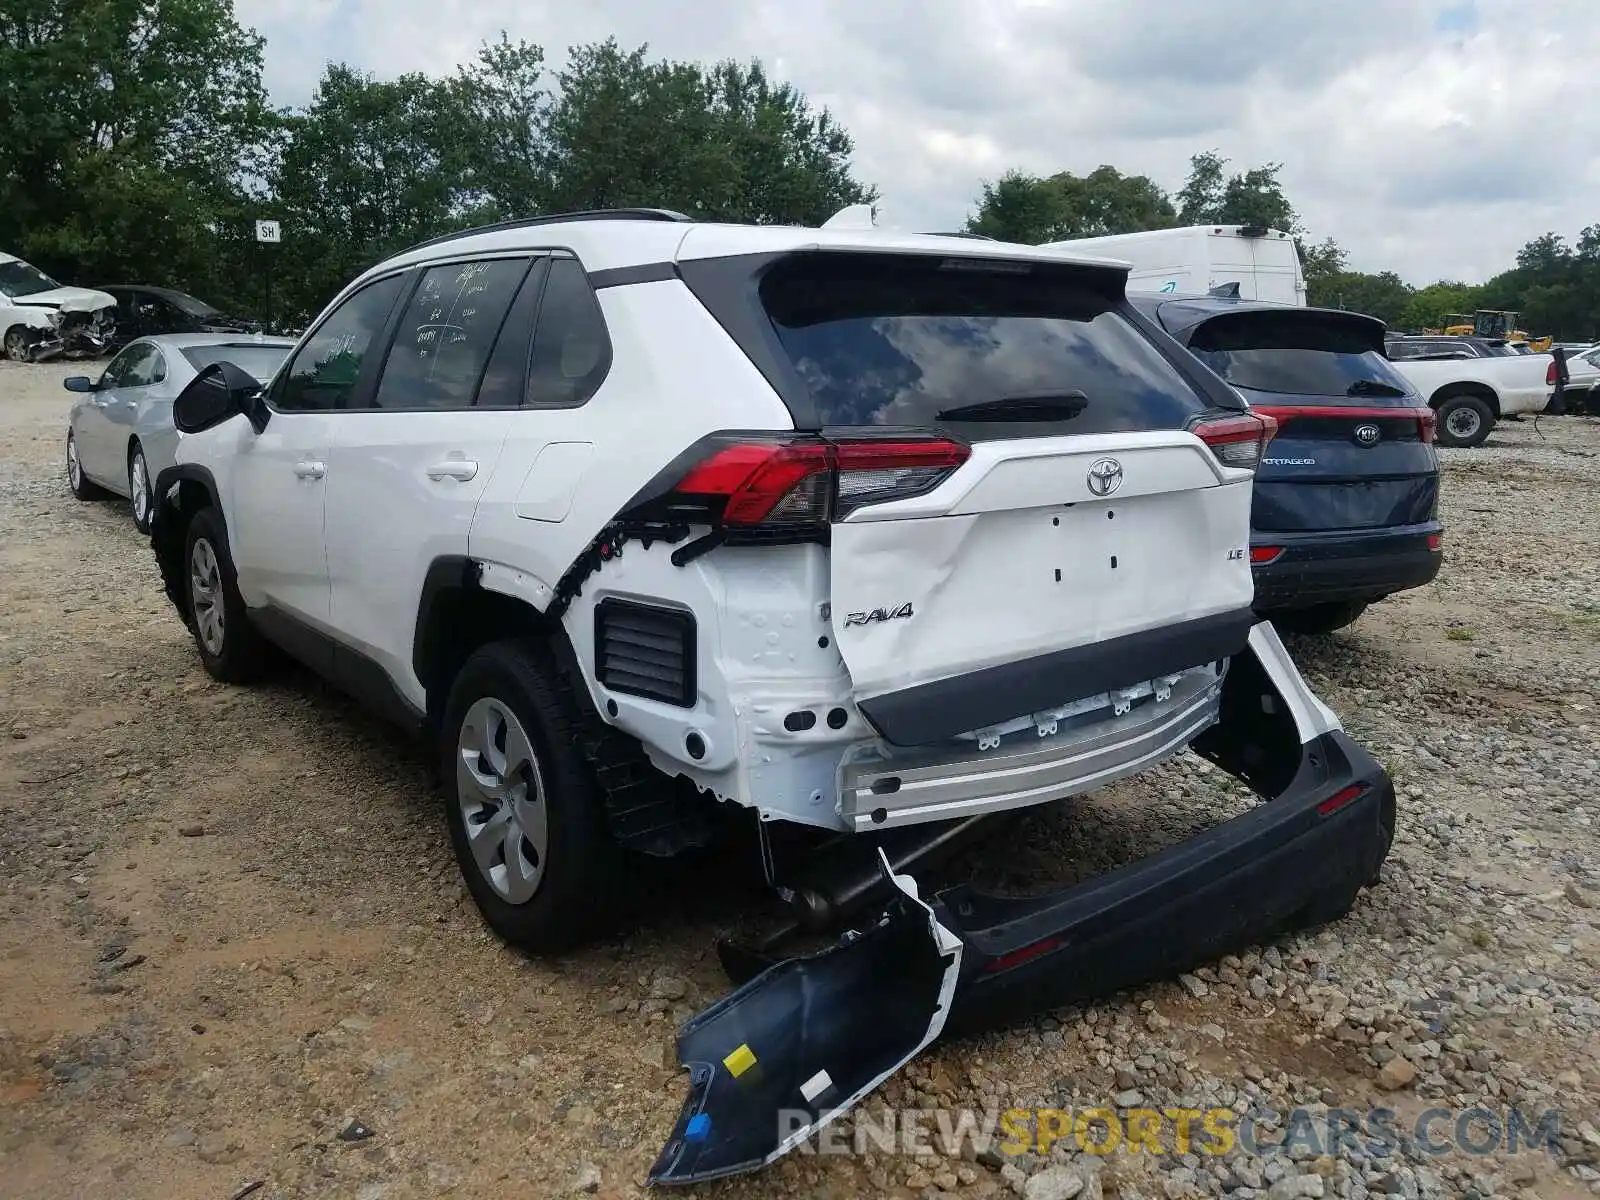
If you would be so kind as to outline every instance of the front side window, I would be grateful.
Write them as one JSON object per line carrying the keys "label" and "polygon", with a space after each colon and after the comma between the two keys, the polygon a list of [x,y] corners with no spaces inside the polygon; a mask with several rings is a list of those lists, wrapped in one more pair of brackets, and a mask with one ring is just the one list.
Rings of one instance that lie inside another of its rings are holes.
{"label": "front side window", "polygon": [[399,323],[373,398],[373,407],[400,410],[464,409],[473,405],[479,381],[511,302],[528,268],[528,260],[518,258],[447,264],[428,269],[422,276]]}
{"label": "front side window", "polygon": [[274,399],[275,406],[286,411],[324,411],[342,407],[354,389],[371,342],[382,332],[400,291],[404,275],[392,275],[368,285],[344,301],[297,352],[284,376],[284,382]]}
{"label": "front side window", "polygon": [[110,388],[148,384],[151,380],[145,377],[148,372],[147,363],[155,353],[155,348],[148,343],[136,343],[127,347],[111,360],[103,372],[100,381],[100,388]]}

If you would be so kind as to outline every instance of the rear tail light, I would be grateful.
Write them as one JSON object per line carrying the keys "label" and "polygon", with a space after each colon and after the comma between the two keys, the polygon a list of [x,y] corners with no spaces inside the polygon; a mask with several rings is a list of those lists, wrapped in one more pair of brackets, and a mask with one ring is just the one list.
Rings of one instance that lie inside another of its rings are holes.
{"label": "rear tail light", "polygon": [[1316,419],[1332,419],[1352,422],[1393,421],[1409,420],[1417,422],[1418,438],[1425,443],[1432,443],[1435,439],[1436,416],[1432,409],[1425,407],[1393,407],[1341,405],[1266,405],[1252,408],[1252,412],[1273,418],[1281,427],[1295,420]]}
{"label": "rear tail light", "polygon": [[1285,547],[1273,546],[1252,546],[1250,550],[1250,560],[1253,565],[1262,565],[1270,563],[1279,558],[1284,552]]}
{"label": "rear tail light", "polygon": [[1240,413],[1227,416],[1202,418],[1190,425],[1190,430],[1209,446],[1215,456],[1224,466],[1253,469],[1259,465],[1267,444],[1277,431],[1277,423],[1271,415],[1253,410],[1248,413]]}
{"label": "rear tail light", "polygon": [[1560,375],[1556,362],[1553,359],[1547,367],[1545,382],[1547,386],[1554,386],[1558,383]]}
{"label": "rear tail light", "polygon": [[1442,533],[1438,533],[1428,535],[1427,543],[1429,551],[1434,552],[1442,552],[1442,545],[1443,537]]}
{"label": "rear tail light", "polygon": [[835,440],[802,436],[790,438],[737,440],[715,442],[708,456],[687,471],[671,488],[665,503],[684,516],[695,512],[726,526],[815,526],[842,519],[858,507],[922,495],[939,485],[970,456],[968,446],[947,439]]}

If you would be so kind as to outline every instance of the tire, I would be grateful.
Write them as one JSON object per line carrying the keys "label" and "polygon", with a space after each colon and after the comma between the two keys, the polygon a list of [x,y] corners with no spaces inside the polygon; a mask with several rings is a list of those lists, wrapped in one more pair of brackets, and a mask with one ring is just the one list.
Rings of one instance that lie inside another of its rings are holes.
{"label": "tire", "polygon": [[17,326],[7,331],[0,347],[5,358],[11,361],[25,363],[31,361],[31,351],[27,343],[25,327]]}
{"label": "tire", "polygon": [[1440,444],[1447,447],[1470,448],[1482,445],[1495,425],[1493,412],[1485,401],[1475,395],[1457,394],[1445,398],[1437,409],[1437,439]]}
{"label": "tire", "polygon": [[107,491],[91,481],[82,470],[74,434],[69,430],[66,444],[65,455],[69,487],[73,495],[81,501],[94,501],[106,499],[110,495]]}
{"label": "tire", "polygon": [[440,768],[451,840],[465,883],[488,926],[505,941],[532,954],[549,955],[574,950],[610,929],[624,910],[622,854],[607,830],[603,794],[582,749],[582,715],[547,646],[532,640],[512,640],[485,645],[468,659],[451,686],[440,728]]}
{"label": "tire", "polygon": [[270,647],[252,623],[237,587],[236,574],[227,542],[223,521],[216,507],[208,507],[194,514],[185,532],[183,566],[189,622],[202,663],[212,677],[223,682],[241,684],[260,678],[269,663]]}
{"label": "tire", "polygon": [[1369,605],[1363,601],[1329,602],[1305,608],[1285,610],[1265,614],[1280,632],[1305,635],[1325,635],[1353,624],[1364,612]]}
{"label": "tire", "polygon": [[148,469],[142,446],[135,441],[128,458],[128,477],[130,504],[136,529],[143,534],[149,534],[154,500]]}

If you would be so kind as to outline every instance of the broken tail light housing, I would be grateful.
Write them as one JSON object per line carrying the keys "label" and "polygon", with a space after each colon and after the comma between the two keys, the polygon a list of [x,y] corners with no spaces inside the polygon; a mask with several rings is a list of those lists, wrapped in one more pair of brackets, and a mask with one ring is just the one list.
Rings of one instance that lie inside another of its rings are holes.
{"label": "broken tail light housing", "polygon": [[911,498],[932,491],[969,458],[970,447],[945,438],[837,439],[803,435],[773,438],[712,438],[701,456],[669,486],[658,502],[679,517],[732,527],[788,528],[823,525],[840,520],[861,506]]}
{"label": "broken tail light housing", "polygon": [[1253,410],[1248,412],[1202,417],[1191,423],[1188,428],[1207,445],[1220,463],[1224,466],[1254,470],[1258,467],[1266,446],[1277,432],[1278,424],[1272,416]]}

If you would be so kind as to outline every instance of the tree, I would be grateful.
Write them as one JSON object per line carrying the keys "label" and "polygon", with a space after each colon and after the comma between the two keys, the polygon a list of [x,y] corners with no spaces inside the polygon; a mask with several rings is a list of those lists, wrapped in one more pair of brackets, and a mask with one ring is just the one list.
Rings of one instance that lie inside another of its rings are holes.
{"label": "tree", "polygon": [[272,120],[261,82],[262,38],[236,23],[230,0],[8,0],[0,17],[0,245],[35,260],[45,270],[92,283],[127,276],[155,283],[219,279],[212,234],[217,220],[247,194],[246,178],[260,167],[259,149]]}
{"label": "tree", "polygon": [[843,207],[876,199],[876,190],[856,182],[850,174],[851,138],[826,110],[816,111],[791,85],[772,82],[759,63],[722,62],[708,68],[686,63],[647,60],[645,46],[625,54],[614,40],[573,49],[541,122],[548,208],[561,209],[649,206],[675,208],[709,219],[778,223],[821,223]]}
{"label": "tree", "polygon": [[303,318],[317,311],[354,275],[405,246],[482,218],[472,154],[479,144],[471,135],[471,114],[458,87],[414,73],[379,82],[344,64],[329,64],[307,108],[285,115],[279,161],[272,175],[272,211],[283,223],[283,244],[277,251],[285,312]]}
{"label": "tree", "polygon": [[1163,188],[1144,175],[1124,175],[1112,166],[1103,165],[1084,177],[1062,172],[1045,180],[1012,171],[993,184],[984,183],[978,211],[968,222],[968,230],[1004,240],[1033,244],[1171,227],[1178,213]]}
{"label": "tree", "polygon": [[1343,271],[1321,280],[1314,291],[1309,291],[1308,300],[1313,305],[1347,310],[1373,316],[1392,326],[1399,325],[1412,295],[1412,288],[1394,273],[1385,271],[1377,274]]}
{"label": "tree", "polygon": [[1481,306],[1481,288],[1460,282],[1438,281],[1414,292],[1401,315],[1401,327],[1413,331],[1443,328],[1449,315],[1471,313]]}
{"label": "tree", "polygon": [[1320,300],[1312,298],[1321,295],[1325,285],[1328,281],[1346,270],[1347,254],[1330,236],[1319,243],[1311,244],[1295,239],[1308,292],[1308,303],[1318,304]]}
{"label": "tree", "polygon": [[1188,179],[1177,195],[1179,208],[1178,221],[1181,226],[1219,223],[1223,220],[1222,215],[1227,183],[1225,175],[1227,160],[1214,150],[1206,150],[1191,157],[1191,171]]}
{"label": "tree", "polygon": [[1227,173],[1228,160],[1213,149],[1192,156],[1190,176],[1177,196],[1179,207],[1177,222],[1181,225],[1224,224],[1263,226],[1299,235],[1304,232],[1297,214],[1287,198],[1279,177],[1283,163],[1270,163],[1231,175]]}

